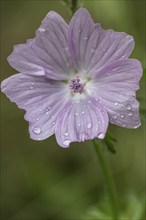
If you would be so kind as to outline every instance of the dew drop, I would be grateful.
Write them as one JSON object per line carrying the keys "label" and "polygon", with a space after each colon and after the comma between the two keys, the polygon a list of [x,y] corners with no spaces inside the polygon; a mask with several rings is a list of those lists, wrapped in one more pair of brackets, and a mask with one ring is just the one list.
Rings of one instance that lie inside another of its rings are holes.
{"label": "dew drop", "polygon": [[64,140],[63,144],[68,147],[71,142],[70,140]]}
{"label": "dew drop", "polygon": [[65,132],[64,135],[67,136],[69,135],[68,132]]}
{"label": "dew drop", "polygon": [[39,119],[40,118],[36,118],[37,122]]}
{"label": "dew drop", "polygon": [[55,125],[55,121],[54,122],[53,120],[52,125]]}
{"label": "dew drop", "polygon": [[121,118],[124,118],[124,115],[121,115]]}
{"label": "dew drop", "polygon": [[28,87],[32,90],[35,88],[32,86]]}
{"label": "dew drop", "polygon": [[129,112],[128,115],[131,116],[134,114],[131,112]]}
{"label": "dew drop", "polygon": [[116,102],[114,103],[116,107],[119,103],[117,102]]}
{"label": "dew drop", "polygon": [[81,125],[79,122],[78,126],[80,127]]}
{"label": "dew drop", "polygon": [[121,125],[124,127],[126,127],[126,124],[124,123]]}
{"label": "dew drop", "polygon": [[134,129],[138,128],[138,125],[137,125],[133,127],[136,128]]}
{"label": "dew drop", "polygon": [[54,119],[54,116],[50,117],[53,119]]}
{"label": "dew drop", "polygon": [[117,115],[114,115],[113,118],[116,119],[117,119]]}
{"label": "dew drop", "polygon": [[46,110],[48,111],[52,109],[51,105],[50,107],[49,105]]}
{"label": "dew drop", "polygon": [[84,133],[80,133],[79,135],[79,139],[83,141],[85,141],[85,134]]}
{"label": "dew drop", "polygon": [[65,47],[65,51],[68,51],[70,49],[67,47]]}
{"label": "dew drop", "polygon": [[131,110],[132,108],[130,104],[127,104],[126,107],[127,110]]}
{"label": "dew drop", "polygon": [[82,111],[82,115],[86,114],[84,113],[86,112]]}
{"label": "dew drop", "polygon": [[92,124],[90,122],[87,126],[88,129],[89,127],[89,130],[92,126]]}
{"label": "dew drop", "polygon": [[134,128],[138,128],[140,124],[140,122],[136,120],[135,123],[135,124]]}
{"label": "dew drop", "polygon": [[41,133],[41,129],[39,127],[35,127],[33,130],[34,133],[36,134],[40,134]]}
{"label": "dew drop", "polygon": [[76,111],[75,116],[78,116],[78,113]]}
{"label": "dew drop", "polygon": [[101,139],[103,139],[105,135],[105,134],[101,132],[101,133],[98,134],[98,138]]}

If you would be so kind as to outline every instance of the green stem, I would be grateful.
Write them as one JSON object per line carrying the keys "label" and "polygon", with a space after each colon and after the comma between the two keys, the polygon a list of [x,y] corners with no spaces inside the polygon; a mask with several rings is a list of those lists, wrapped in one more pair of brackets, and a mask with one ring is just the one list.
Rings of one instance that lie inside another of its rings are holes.
{"label": "green stem", "polygon": [[117,195],[115,186],[111,173],[109,169],[109,166],[106,159],[103,151],[102,146],[100,146],[101,144],[96,142],[94,139],[93,142],[96,152],[96,154],[99,160],[102,170],[105,180],[105,181],[107,188],[110,202],[112,214],[113,214],[113,220],[118,220],[119,218],[118,206]]}
{"label": "green stem", "polygon": [[78,5],[78,0],[73,0],[71,1],[72,5],[71,10],[72,10],[72,14],[74,14],[77,9]]}

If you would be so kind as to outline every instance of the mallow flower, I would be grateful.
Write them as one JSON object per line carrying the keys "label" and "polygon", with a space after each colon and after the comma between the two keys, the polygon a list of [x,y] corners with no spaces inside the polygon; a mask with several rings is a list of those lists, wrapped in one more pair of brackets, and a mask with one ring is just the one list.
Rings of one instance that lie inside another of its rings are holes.
{"label": "mallow flower", "polygon": [[60,15],[53,11],[49,12],[38,29],[34,38],[29,40],[24,44],[20,44],[14,47],[12,54],[8,57],[8,61],[11,66],[16,69],[19,73],[9,77],[2,82],[1,87],[2,91],[11,101],[16,103],[18,107],[26,111],[25,118],[29,123],[29,129],[30,137],[35,140],[43,140],[55,134],[57,142],[61,147],[68,147],[71,142],[79,142],[96,138],[103,139],[106,133],[109,123],[128,128],[136,128],[140,126],[139,107],[135,92],[139,87],[139,83],[142,73],[142,69],[141,64],[138,60],[129,58],[134,46],[134,42],[133,37],[122,32],[118,32],[111,30],[104,30],[100,24],[94,23],[90,15],[86,9],[80,8],[74,15],[68,25]]}

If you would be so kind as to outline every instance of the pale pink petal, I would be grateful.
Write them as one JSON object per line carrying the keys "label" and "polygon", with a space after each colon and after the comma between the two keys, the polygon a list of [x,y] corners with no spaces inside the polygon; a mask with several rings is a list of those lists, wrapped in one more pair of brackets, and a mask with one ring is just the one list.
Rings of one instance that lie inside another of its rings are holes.
{"label": "pale pink petal", "polygon": [[55,125],[58,114],[61,108],[66,101],[67,93],[64,83],[53,81],[51,81],[44,77],[36,77],[23,74],[15,74],[2,82],[1,86],[2,90],[12,102],[15,102],[18,106],[18,107],[26,110],[25,118],[29,123],[29,130],[31,138],[37,140],[41,140],[45,139],[50,136],[54,133]]}
{"label": "pale pink petal", "polygon": [[69,43],[70,49],[74,62],[79,69],[84,69],[87,74],[92,76],[99,69],[106,64],[113,62],[115,60],[128,58],[132,51],[134,47],[134,42],[133,37],[122,32],[118,32],[111,30],[103,30],[99,24],[94,24],[92,19],[89,14],[87,10],[82,8],[77,11],[74,15],[69,25]]}
{"label": "pale pink petal", "polygon": [[86,9],[82,8],[75,13],[70,22],[69,27],[69,43],[70,51],[72,55],[75,67],[80,69],[85,67],[86,59],[86,57],[85,56],[90,52],[89,48],[90,50],[94,45],[94,43],[97,37],[98,31],[100,29],[100,25],[98,24],[95,25],[89,13]]}
{"label": "pale pink petal", "polygon": [[108,125],[108,116],[105,108],[101,102],[97,99],[91,97],[84,100],[79,101],[81,102],[68,102],[60,112],[58,116],[56,125],[55,129],[55,133],[58,144],[63,147],[69,147],[70,142],[79,142],[91,139],[98,137],[99,139],[103,139],[105,135]]}
{"label": "pale pink petal", "polygon": [[[40,28],[36,33],[36,37],[33,39],[26,42],[28,43],[18,45],[14,47],[14,51],[12,53],[8,58],[8,61],[11,66],[17,70],[25,74],[34,75],[47,75],[48,78],[58,80],[63,80],[69,77],[70,72],[72,68],[72,63],[71,58],[68,47],[68,27],[65,21],[58,14],[54,12],[50,12]],[[43,29],[45,31],[39,31]]]}
{"label": "pale pink petal", "polygon": [[[133,37],[123,32],[118,32],[111,30],[100,30],[97,35],[96,38],[96,45],[94,49],[95,49],[93,52],[92,48],[88,53],[86,57],[86,67],[85,65],[86,70],[89,75],[93,75],[95,73],[104,66],[105,66],[117,60],[123,60],[127,59],[132,52],[134,47],[134,41]],[[92,52],[92,57],[91,55]]]}
{"label": "pale pink petal", "polygon": [[97,77],[94,81],[94,95],[101,98],[102,101],[106,107],[109,117],[111,123],[124,127],[131,128],[135,128],[139,126],[140,126],[139,109],[139,104],[137,100],[136,99],[135,91],[138,90],[139,86],[139,81],[141,77],[142,73],[142,69],[141,64],[138,60],[131,59],[127,59],[129,60],[118,61],[107,66],[97,73],[96,77]]}

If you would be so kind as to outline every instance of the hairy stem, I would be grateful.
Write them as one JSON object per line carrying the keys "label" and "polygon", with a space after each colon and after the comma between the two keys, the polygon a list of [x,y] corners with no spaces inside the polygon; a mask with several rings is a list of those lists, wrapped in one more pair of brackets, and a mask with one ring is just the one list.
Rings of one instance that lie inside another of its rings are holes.
{"label": "hairy stem", "polygon": [[97,143],[94,139],[93,142],[95,148],[96,154],[100,163],[103,174],[105,181],[105,182],[107,189],[110,202],[112,214],[113,214],[113,220],[118,220],[119,218],[119,212],[117,196],[115,185],[110,171],[109,168],[109,166],[106,159],[102,148],[101,143]]}

